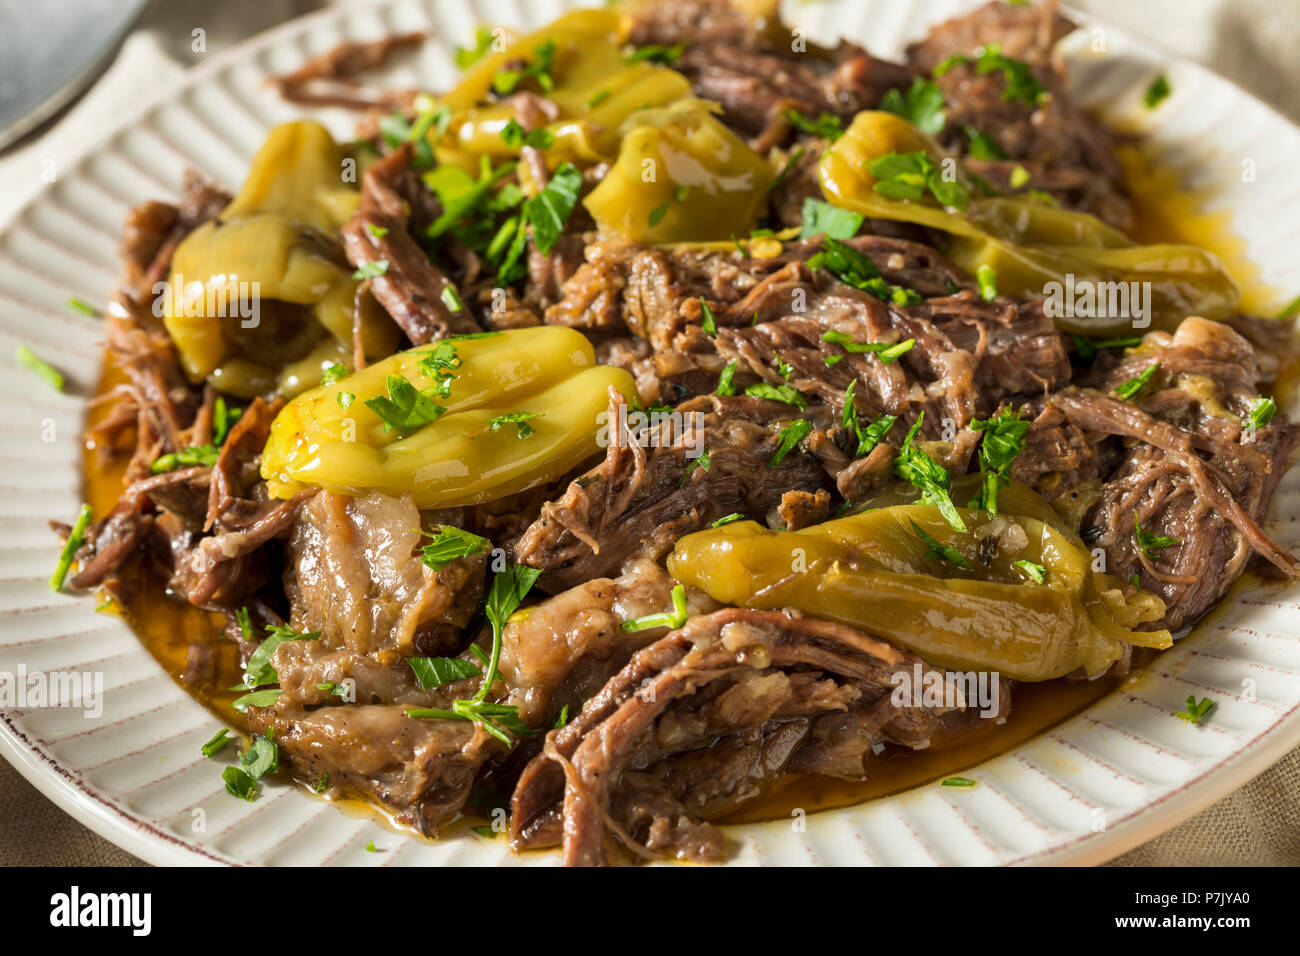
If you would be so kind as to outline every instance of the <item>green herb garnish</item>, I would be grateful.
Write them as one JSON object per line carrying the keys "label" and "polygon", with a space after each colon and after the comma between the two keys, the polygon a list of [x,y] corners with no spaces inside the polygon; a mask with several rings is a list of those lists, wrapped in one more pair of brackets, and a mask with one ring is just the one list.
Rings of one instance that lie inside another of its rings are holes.
{"label": "green herb garnish", "polygon": [[864,215],[844,209],[808,196],[803,202],[800,238],[809,238],[822,234],[833,239],[847,239],[856,235],[864,220]]}
{"label": "green herb garnish", "polygon": [[405,659],[414,673],[421,688],[428,689],[481,675],[482,671],[472,663],[458,658],[438,657],[410,657]]}
{"label": "green herb garnish", "polygon": [[1047,576],[1047,570],[1045,566],[1026,559],[1022,559],[1014,562],[1012,566],[1019,570],[1038,584],[1040,585],[1045,584]]}
{"label": "green herb garnish", "polygon": [[207,742],[201,746],[201,755],[209,759],[224,749],[229,745],[230,741],[228,737],[229,732],[227,728],[222,728]]}
{"label": "green herb garnish", "polygon": [[1184,710],[1175,712],[1176,717],[1194,724],[1199,723],[1217,705],[1208,698],[1202,698],[1198,704],[1194,696],[1189,696],[1184,703]]}
{"label": "green herb garnish", "polygon": [[16,359],[20,365],[38,375],[57,391],[62,392],[65,384],[64,376],[55,368],[40,358],[25,345],[20,345],[15,352]]}
{"label": "green herb garnish", "polygon": [[806,408],[808,403],[806,397],[794,387],[787,384],[776,386],[766,383],[758,383],[748,386],[745,390],[745,395],[785,403],[802,409]]}
{"label": "green herb garnish", "polygon": [[905,93],[895,89],[888,90],[880,101],[878,109],[903,117],[927,135],[936,136],[942,132],[946,124],[945,102],[943,93],[937,83],[918,76]]}
{"label": "green herb garnish", "polygon": [[384,424],[386,431],[393,430],[404,436],[435,421],[445,412],[446,408],[435,403],[430,395],[417,389],[403,376],[390,375],[386,378],[388,397],[380,396],[365,400],[365,405],[373,411]]}
{"label": "green herb garnish", "polygon": [[1160,368],[1160,362],[1156,361],[1137,376],[1122,383],[1113,390],[1113,394],[1126,401],[1131,400],[1145,387]]}
{"label": "green herb garnish", "polygon": [[1183,539],[1161,535],[1146,531],[1142,528],[1135,512],[1134,516],[1135,534],[1135,540],[1140,550],[1149,558],[1158,557],[1159,553],[1167,548],[1181,543]]}
{"label": "green herb garnish", "polygon": [[927,532],[913,520],[909,519],[915,533],[928,547],[925,557],[949,562],[959,567],[969,570],[971,566],[964,556],[955,547],[943,544]]}
{"label": "green herb garnish", "polygon": [[935,506],[951,527],[962,532],[968,531],[949,494],[950,479],[948,472],[913,442],[920,430],[924,416],[923,410],[914,425],[909,430],[894,462],[895,473],[908,481],[921,492],[921,502]]}
{"label": "green herb garnish", "polygon": [[537,430],[531,425],[527,423],[529,419],[545,417],[545,413],[537,413],[517,412],[494,417],[486,423],[489,431],[495,431],[504,426],[510,424],[516,425],[517,437],[521,439],[526,438],[534,434]]}
{"label": "green herb garnish", "polygon": [[1152,82],[1144,93],[1143,100],[1145,107],[1150,110],[1160,105],[1172,92],[1170,83],[1165,75],[1161,74]]}
{"label": "green herb garnish", "polygon": [[1024,447],[1023,440],[1031,425],[1030,421],[1021,419],[1018,412],[1008,407],[989,419],[972,419],[970,429],[983,432],[979,450],[981,468],[984,477],[979,497],[971,503],[972,507],[984,510],[993,516],[997,515],[997,500],[999,488],[1010,484],[1009,469]]}
{"label": "green herb garnish", "polygon": [[654,614],[623,622],[621,630],[631,633],[661,627],[666,627],[673,630],[683,627],[689,617],[684,586],[678,583],[671,591],[672,611]]}
{"label": "green herb garnish", "polygon": [[833,142],[843,135],[844,129],[842,122],[839,118],[827,112],[822,112],[818,118],[814,120],[806,117],[796,109],[786,109],[783,114],[786,120],[799,129],[812,135],[826,139]]}
{"label": "green herb garnish", "polygon": [[92,519],[93,511],[89,505],[83,503],[80,508],[61,552],[59,560],[50,580],[50,589],[57,592],[62,590],[75,553],[82,545],[85,533]]}
{"label": "green herb garnish", "polygon": [[777,448],[766,467],[770,469],[778,465],[813,429],[812,423],[801,419],[786,426],[779,432]]}
{"label": "green herb garnish", "polygon": [[435,571],[442,571],[449,563],[459,558],[479,554],[490,548],[491,542],[486,538],[450,525],[443,525],[437,533],[421,532],[432,538],[430,542],[420,547],[421,562]]}

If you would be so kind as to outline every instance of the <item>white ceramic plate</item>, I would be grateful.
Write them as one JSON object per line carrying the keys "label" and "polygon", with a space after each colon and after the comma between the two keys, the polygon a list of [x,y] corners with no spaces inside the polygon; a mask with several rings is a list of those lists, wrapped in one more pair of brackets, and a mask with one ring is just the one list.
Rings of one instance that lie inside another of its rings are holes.
{"label": "white ceramic plate", "polygon": [[[225,795],[218,766],[198,754],[219,723],[166,675],[120,620],[93,613],[94,598],[51,594],[46,584],[57,551],[45,519],[72,517],[81,499],[79,464],[83,411],[100,369],[100,348],[85,319],[68,314],[67,297],[105,302],[119,270],[114,248],[127,207],[147,199],[176,197],[184,168],[193,164],[232,188],[240,182],[255,149],[271,125],[300,114],[263,86],[263,80],[339,43],[420,28],[431,40],[385,79],[403,87],[449,88],[456,79],[452,49],[472,42],[475,24],[539,27],[573,4],[554,0],[393,0],[329,11],[275,29],[197,67],[155,104],[122,124],[19,214],[0,239],[0,437],[0,671],[102,673],[105,709],[97,720],[67,708],[0,709],[0,750],[35,785],[83,823],[146,860],[158,864],[203,863],[415,865],[555,863],[556,853],[512,855],[503,842],[466,833],[434,843],[394,833],[368,817],[348,814],[287,785],[268,783],[253,804]],[[1300,742],[1300,592],[1238,590],[1210,620],[1158,660],[1143,679],[1021,747],[967,771],[980,785],[970,791],[927,786],[856,808],[812,815],[803,833],[784,821],[730,829],[737,864],[956,864],[1101,862],[1155,835],[1241,785]],[[1293,173],[1300,133],[1277,114],[1220,78],[1128,38],[1118,29],[1091,25],[1066,43],[1079,52],[1072,81],[1084,103],[1135,113],[1138,97],[1159,70],[1168,74],[1174,94],[1150,119],[1152,140],[1193,186],[1212,190],[1271,287],[1298,286],[1291,267],[1300,229],[1300,187]],[[787,18],[818,40],[844,35],[892,57],[928,25],[973,6],[970,0],[834,1],[793,5]],[[1270,528],[1285,546],[1299,545],[1300,473],[1297,468],[1278,491]],[[67,393],[59,396],[13,364],[20,343],[52,361],[69,377]],[[1219,705],[1203,727],[1173,717],[1189,694],[1211,696]],[[354,116],[329,110],[313,112],[342,137],[349,136]],[[1242,181],[1246,160],[1254,164],[1254,182]],[[1089,49],[1099,35],[1107,52]]]}

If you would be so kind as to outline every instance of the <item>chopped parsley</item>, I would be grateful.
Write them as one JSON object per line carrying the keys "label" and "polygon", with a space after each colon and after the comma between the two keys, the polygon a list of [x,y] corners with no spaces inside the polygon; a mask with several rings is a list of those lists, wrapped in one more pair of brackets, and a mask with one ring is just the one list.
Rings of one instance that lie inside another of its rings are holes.
{"label": "chopped parsley", "polygon": [[970,200],[969,189],[959,181],[946,179],[943,171],[924,150],[901,154],[891,152],[867,163],[869,173],[876,179],[874,190],[887,198],[920,201],[928,194],[942,205],[964,212],[968,209]]}
{"label": "chopped parsley", "polygon": [[15,355],[16,359],[20,365],[44,379],[49,385],[57,391],[62,392],[65,384],[64,376],[55,368],[40,358],[28,346],[22,345],[17,348]]}
{"label": "chopped parsley", "polygon": [[465,70],[479,61],[491,50],[495,34],[491,28],[485,26],[481,26],[476,29],[474,47],[470,48],[456,47],[454,53],[455,62],[459,69]]}
{"label": "chopped parsley", "polygon": [[941,785],[946,787],[967,788],[972,788],[977,785],[977,781],[961,776],[947,777],[942,781]]}
{"label": "chopped parsley", "polygon": [[588,109],[592,109],[604,102],[612,95],[612,91],[608,87],[600,90],[587,101],[586,106]]}
{"label": "chopped parsley", "polygon": [[981,132],[972,125],[968,124],[964,126],[964,131],[970,142],[968,154],[971,159],[980,160],[1001,160],[1007,158],[1005,153],[995,139],[988,135]]}
{"label": "chopped parsley", "polygon": [[863,343],[855,341],[846,333],[836,330],[829,330],[821,336],[821,340],[842,346],[848,354],[875,354],[883,364],[890,364],[915,346],[915,339],[909,339],[896,343]]}
{"label": "chopped parsley", "polygon": [[529,419],[545,417],[545,413],[516,412],[494,417],[486,423],[489,431],[495,431],[509,424],[515,424],[517,432],[517,437],[521,439],[529,437],[535,433],[536,429],[528,423]]}
{"label": "chopped parsley", "polygon": [[268,625],[266,629],[269,634],[253,652],[246,663],[243,683],[231,689],[252,690],[256,688],[277,683],[278,676],[271,662],[271,658],[278,647],[287,641],[318,640],[322,633],[318,631],[298,633],[288,626]]}
{"label": "chopped parsley", "polygon": [[364,264],[353,272],[352,279],[362,280],[386,275],[389,265],[388,260],[382,259],[378,259]]}
{"label": "chopped parsley", "polygon": [[231,703],[232,708],[241,713],[246,713],[249,707],[267,707],[274,703],[281,693],[279,688],[269,688],[251,692],[238,698]]}
{"label": "chopped parsley", "polygon": [[839,118],[827,112],[822,112],[818,118],[814,120],[806,117],[796,109],[786,109],[783,114],[784,118],[794,126],[804,132],[833,142],[843,135],[844,128]]}
{"label": "chopped parsley", "polygon": [[1253,401],[1249,411],[1247,420],[1250,427],[1257,430],[1265,427],[1271,420],[1277,412],[1277,404],[1273,398],[1266,396],[1261,396]]}
{"label": "chopped parsley", "polygon": [[648,216],[648,223],[651,228],[656,228],[662,221],[670,207],[669,203],[665,202],[651,210]]}
{"label": "chopped parsley", "polygon": [[1047,569],[1042,565],[1026,559],[1014,561],[1012,566],[1040,585],[1045,584],[1047,576]]}
{"label": "chopped parsley", "polygon": [[546,186],[537,195],[524,203],[524,217],[532,227],[533,240],[539,252],[548,256],[563,231],[578,202],[579,191],[582,184],[582,174],[573,163],[565,162],[555,170]]}
{"label": "chopped parsley", "polygon": [[495,839],[497,835],[497,831],[490,825],[476,825],[471,827],[472,832],[485,839]]}
{"label": "chopped parsley", "polygon": [[324,774],[311,787],[312,791],[317,794],[323,793],[328,789],[329,783],[329,778],[328,774]]}
{"label": "chopped parsley", "polygon": [[706,299],[700,296],[699,300],[701,307],[701,323],[703,332],[711,336],[717,334],[718,329],[715,316]]}
{"label": "chopped parsley", "polygon": [[806,408],[808,403],[806,397],[794,387],[787,384],[776,386],[766,383],[757,383],[746,387],[745,395],[780,402],[802,409]]}
{"label": "chopped parsley", "polygon": [[244,770],[253,780],[257,780],[269,773],[273,773],[278,770],[279,762],[279,747],[271,740],[262,736],[254,736],[248,751],[240,755],[240,762]]}
{"label": "chopped parsley", "polygon": [[89,505],[83,503],[71,528],[50,581],[50,588],[54,591],[61,591],[75,554],[83,542],[85,533],[92,519],[93,511]]}
{"label": "chopped parsley", "polygon": [[339,391],[336,395],[336,403],[345,411],[350,408],[356,398],[355,393],[343,391]]}
{"label": "chopped parsley", "polygon": [[1139,375],[1124,382],[1113,390],[1113,394],[1126,401],[1130,400],[1140,393],[1160,368],[1160,361],[1155,361]]}
{"label": "chopped parsley", "polygon": [[228,737],[229,732],[227,728],[222,728],[207,742],[201,746],[201,755],[207,758],[211,758],[224,749],[229,745],[230,741]]}
{"label": "chopped parsley", "polygon": [[97,310],[88,303],[81,299],[76,297],[70,297],[67,301],[68,307],[74,311],[91,318],[97,318],[99,314]]}
{"label": "chopped parsley", "polygon": [[711,458],[706,452],[691,460],[678,483],[678,487],[682,487],[694,472],[698,468],[707,473],[711,466]]}
{"label": "chopped parsley", "polygon": [[813,429],[812,423],[801,419],[784,427],[779,434],[777,448],[766,467],[770,469],[776,466],[793,450],[797,447],[798,443],[810,434]]}
{"label": "chopped parsley", "polygon": [[1105,349],[1117,349],[1133,347],[1142,344],[1143,336],[1137,336],[1096,340],[1082,336],[1074,335],[1073,340],[1076,350],[1081,358],[1087,360],[1094,358],[1098,351]]}
{"label": "chopped parsley", "polygon": [[962,568],[969,570],[971,566],[964,556],[955,547],[943,544],[927,532],[914,520],[909,519],[915,533],[928,547],[925,557],[948,562]]}
{"label": "chopped parsley", "polygon": [[1022,188],[1031,181],[1031,176],[1028,170],[1022,165],[1016,165],[1012,170],[1009,176],[1008,184],[1014,190],[1018,190]]}
{"label": "chopped parsley", "polygon": [[217,397],[213,408],[212,441],[207,444],[198,446],[188,446],[178,451],[162,455],[151,464],[151,474],[159,474],[169,472],[179,467],[212,466],[217,463],[221,448],[229,432],[230,427],[242,414],[242,409],[228,409],[224,397]]}
{"label": "chopped parsley", "polygon": [[736,388],[733,382],[735,372],[738,364],[738,360],[731,360],[724,368],[720,374],[719,382],[715,393],[720,396],[731,396],[736,394]]}
{"label": "chopped parsley", "polygon": [[367,221],[365,227],[368,233],[375,238],[379,239],[385,237],[389,232],[388,228],[379,226]]}
{"label": "chopped parsley", "polygon": [[252,803],[255,798],[259,788],[257,782],[246,772],[238,767],[228,766],[223,770],[222,777],[225,784],[226,793]]}
{"label": "chopped parsley", "polygon": [[808,196],[803,202],[800,238],[809,238],[822,234],[833,239],[847,239],[856,235],[864,220],[865,216]]}
{"label": "chopped parsley", "polygon": [[380,396],[365,400],[365,405],[373,411],[384,424],[386,431],[393,430],[404,436],[435,421],[445,412],[446,408],[435,403],[427,392],[418,390],[404,376],[390,375],[386,378],[388,397]]}
{"label": "chopped parsley", "polygon": [[339,363],[330,363],[322,370],[321,379],[321,385],[326,386],[334,384],[346,377],[348,373],[347,367]]}
{"label": "chopped parsley", "polygon": [[651,62],[667,65],[675,63],[683,54],[685,47],[684,43],[678,43],[671,46],[666,46],[659,44],[651,44],[634,49],[624,55],[623,62],[628,65],[644,62]]}
{"label": "chopped parsley", "polygon": [[950,479],[948,472],[914,442],[921,428],[924,415],[923,410],[914,425],[909,430],[895,460],[894,467],[896,474],[908,481],[921,492],[920,502],[935,506],[951,527],[962,532],[968,531],[949,494]]}
{"label": "chopped parsley", "polygon": [[428,689],[455,682],[482,674],[481,670],[472,663],[458,658],[438,657],[410,657],[406,659],[421,688]]}
{"label": "chopped parsley", "polygon": [[906,92],[891,88],[880,100],[879,109],[899,116],[907,120],[923,132],[936,137],[942,132],[946,124],[945,102],[943,93],[937,83],[918,76]]}
{"label": "chopped parsley", "polygon": [[477,693],[473,698],[453,700],[451,710],[433,709],[409,709],[407,715],[414,718],[451,719],[477,722],[486,732],[507,745],[511,743],[511,734],[527,735],[532,732],[519,716],[518,707],[490,702],[485,699],[497,680],[505,625],[541,574],[541,570],[513,564],[506,569],[495,574],[486,600],[485,613],[492,628],[492,652],[484,662],[487,668]]}
{"label": "chopped parsley", "polygon": [[550,149],[554,144],[554,135],[544,128],[540,128],[526,133],[524,127],[516,120],[512,118],[506,124],[500,133],[501,137],[506,144],[517,149],[523,146],[527,146],[542,150]]}
{"label": "chopped parsley", "polygon": [[560,711],[552,725],[556,729],[563,727],[569,722],[569,704],[565,703],[562,707]]}
{"label": "chopped parsley", "polygon": [[1134,516],[1135,534],[1135,540],[1141,552],[1149,558],[1157,558],[1160,552],[1167,548],[1181,543],[1183,539],[1156,534],[1143,529],[1135,512]]}
{"label": "chopped parsley", "polygon": [[996,298],[998,294],[996,269],[987,264],[982,264],[977,270],[976,277],[981,297],[986,301],[991,301]]}
{"label": "chopped parsley", "polygon": [[1008,407],[989,419],[972,419],[970,429],[984,432],[980,445],[979,455],[983,479],[980,494],[970,506],[987,511],[992,517],[997,515],[997,500],[999,488],[1010,484],[1009,469],[1024,447],[1023,440],[1031,425],[1030,421],[1020,418],[1019,413]]}
{"label": "chopped parsley", "polygon": [[1155,78],[1144,93],[1143,100],[1145,107],[1149,110],[1156,109],[1172,92],[1170,83],[1165,75],[1161,74]]}
{"label": "chopped parsley", "polygon": [[1002,55],[1000,44],[990,43],[982,49],[975,61],[964,55],[950,56],[933,71],[936,77],[941,76],[959,64],[974,64],[977,75],[985,75],[1000,71],[1003,75],[1005,83],[1000,99],[1007,102],[1019,102],[1030,109],[1037,106],[1045,96],[1045,89],[1035,76],[1032,68],[1028,63]]}
{"label": "chopped parsley", "polygon": [[622,631],[630,633],[661,627],[665,627],[674,630],[683,626],[688,618],[688,610],[684,585],[678,584],[673,587],[671,594],[672,610],[626,621],[622,625]]}
{"label": "chopped parsley", "polygon": [[848,245],[828,235],[823,241],[817,253],[809,258],[807,264],[811,269],[824,269],[846,284],[867,292],[884,301],[903,306],[919,303],[922,297],[914,290],[890,283],[882,277],[870,258]]}
{"label": "chopped parsley", "polygon": [[450,396],[451,382],[457,377],[454,373],[460,369],[462,362],[456,347],[451,340],[444,340],[439,342],[431,349],[421,354],[418,365],[423,374],[434,381],[431,391],[439,397],[444,399]]}
{"label": "chopped parsley", "polygon": [[1176,717],[1194,724],[1198,723],[1214,709],[1215,703],[1208,698],[1202,698],[1198,704],[1194,696],[1188,697],[1184,703],[1184,710],[1175,712]]}
{"label": "chopped parsley", "polygon": [[463,307],[462,302],[454,286],[449,283],[444,286],[440,295],[440,299],[450,312],[455,313],[460,312]]}
{"label": "chopped parsley", "polygon": [[745,516],[739,513],[733,513],[716,520],[711,525],[712,528],[717,528],[737,521],[744,520]]}
{"label": "chopped parsley", "polygon": [[486,538],[450,525],[443,525],[436,533],[422,532],[433,540],[419,548],[422,563],[435,571],[441,571],[455,559],[482,553],[490,547],[490,541]]}
{"label": "chopped parsley", "polygon": [[498,95],[505,96],[512,94],[524,83],[533,79],[541,90],[549,92],[554,86],[554,80],[550,74],[557,46],[553,40],[547,40],[533,50],[534,59],[525,59],[520,67],[501,69],[492,77],[492,88]]}

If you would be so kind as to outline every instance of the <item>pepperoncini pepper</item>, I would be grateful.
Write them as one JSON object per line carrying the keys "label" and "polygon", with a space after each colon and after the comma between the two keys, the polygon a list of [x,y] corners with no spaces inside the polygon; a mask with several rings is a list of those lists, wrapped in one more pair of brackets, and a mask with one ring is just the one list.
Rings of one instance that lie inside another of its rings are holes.
{"label": "pepperoncini pepper", "polygon": [[[583,334],[567,328],[546,326],[449,339],[401,352],[331,384],[312,389],[292,401],[275,417],[260,468],[274,496],[286,498],[310,485],[353,495],[375,490],[394,495],[411,494],[419,508],[454,506],[492,501],[560,477],[597,452],[600,417],[609,405],[609,387],[635,396],[634,382],[624,370],[594,364],[594,350]],[[423,417],[394,427],[394,419],[381,414],[395,396],[394,380],[413,389],[425,400]]]}
{"label": "pepperoncini pepper", "polygon": [[[1241,302],[1238,287],[1216,255],[1192,246],[1168,244],[1142,246],[1090,214],[1055,207],[1028,196],[991,196],[929,137],[902,118],[887,112],[860,112],[847,130],[823,155],[818,174],[827,201],[870,217],[914,222],[949,234],[944,252],[972,275],[985,265],[995,269],[998,290],[1004,294],[1032,296],[1046,295],[1050,283],[1067,284],[1066,276],[1074,276],[1070,287],[1108,283],[1150,283],[1149,318],[1154,326],[1171,330],[1190,313],[1218,320],[1235,312]],[[917,200],[882,196],[869,167],[882,156],[923,152],[942,170],[945,181],[959,184],[970,196],[965,210],[943,206],[929,194]],[[1057,324],[1069,332],[1093,335],[1113,335],[1132,330],[1134,315],[1056,316]]]}
{"label": "pepperoncini pepper", "polygon": [[512,64],[524,63],[545,66],[544,95],[558,113],[547,117],[544,127],[554,140],[545,152],[555,163],[571,161],[584,165],[612,159],[618,151],[618,130],[634,110],[664,105],[689,94],[690,84],[680,73],[650,62],[627,62],[622,50],[628,27],[618,11],[605,9],[577,10],[530,34],[510,41],[498,52],[491,52],[467,72],[459,85],[436,101],[451,110],[451,117],[433,146],[440,163],[456,162],[470,171],[477,169],[479,155],[501,158],[519,154],[520,142],[509,142],[501,135],[516,113],[508,102],[488,102],[489,95],[508,73]]}
{"label": "pepperoncini pepper", "polygon": [[703,100],[685,99],[663,108],[636,112],[625,123],[618,158],[600,183],[583,202],[601,228],[639,241],[659,243],[724,239],[749,233],[762,206],[773,175],[772,167],[713,115],[714,107]]}
{"label": "pepperoncini pepper", "polygon": [[[187,375],[195,382],[207,379],[224,391],[246,398],[276,388],[291,395],[318,378],[322,365],[335,361],[349,364],[358,283],[335,240],[340,226],[355,212],[359,199],[356,188],[343,182],[343,154],[323,126],[298,121],[273,128],[256,157],[242,189],[216,220],[203,224],[180,243],[172,257],[171,294],[165,302],[163,318]],[[396,346],[399,332],[381,310],[363,305],[362,344],[368,355],[386,354]]]}
{"label": "pepperoncini pepper", "polygon": [[[682,537],[667,564],[673,576],[725,603],[766,608],[790,608],[863,628],[918,653],[938,665],[961,670],[991,670],[1021,681],[1049,680],[1079,670],[1094,677],[1120,658],[1126,644],[1167,648],[1172,640],[1167,630],[1141,631],[1132,628],[1164,617],[1164,605],[1156,596],[1140,592],[1126,596],[1117,579],[1091,570],[1092,555],[1073,534],[1042,518],[1007,514],[1004,508],[1033,494],[1022,486],[1004,496],[999,540],[1016,546],[991,549],[978,534],[955,532],[932,505],[898,505],[876,509],[794,532],[770,531],[753,522],[740,522]],[[991,522],[984,512],[959,508],[968,527],[977,529]]]}

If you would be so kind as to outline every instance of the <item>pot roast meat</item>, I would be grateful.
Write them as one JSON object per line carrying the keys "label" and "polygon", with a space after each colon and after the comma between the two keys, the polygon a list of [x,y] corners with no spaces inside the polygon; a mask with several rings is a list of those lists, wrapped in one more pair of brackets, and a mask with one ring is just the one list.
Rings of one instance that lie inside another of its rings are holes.
{"label": "pot roast meat", "polygon": [[[611,832],[632,853],[715,859],[722,839],[671,846],[661,838],[679,827],[679,812],[690,806],[712,816],[734,808],[759,794],[763,777],[781,773],[786,763],[799,760],[800,746],[824,714],[845,712],[861,699],[875,703],[862,723],[873,746],[901,737],[911,746],[924,746],[941,733],[946,715],[967,708],[933,708],[920,715],[910,705],[894,706],[890,696],[896,674],[930,668],[918,658],[848,627],[784,612],[727,608],[697,618],[640,651],[567,726],[549,733],[542,753],[525,768],[512,801],[511,840],[519,848],[542,845],[562,834],[566,865],[598,865],[606,863],[606,835]],[[747,735],[722,747],[739,755],[739,763],[723,762],[712,777],[690,766],[701,758],[694,752],[736,734]],[[658,830],[639,817],[654,803],[672,808]],[[610,809],[631,804],[638,812],[624,822]],[[812,720],[810,727],[783,730],[773,723]],[[868,746],[854,774],[866,774]],[[781,756],[782,763],[765,763],[755,755]],[[645,844],[646,835],[659,838],[653,852]],[[642,787],[650,799],[637,800]]]}
{"label": "pot roast meat", "polygon": [[440,269],[433,264],[407,228],[410,211],[417,203],[410,198],[416,193],[430,194],[412,180],[410,145],[405,144],[369,167],[362,177],[362,201],[356,216],[342,227],[343,248],[350,263],[359,269],[383,263],[384,272],[369,279],[369,289],[414,345],[419,345],[452,335],[469,334],[483,331],[465,307],[453,312],[443,300],[444,290],[455,289]]}
{"label": "pot roast meat", "polygon": [[414,553],[422,543],[420,515],[409,497],[400,498],[373,492],[361,499],[321,491],[303,508],[289,544],[289,563],[284,582],[293,610],[291,621],[297,631],[320,631],[326,647],[345,647],[360,655],[388,652],[390,658],[417,654],[439,655],[456,642],[476,609],[482,593],[486,554],[457,559],[438,572],[423,564]]}
{"label": "pot roast meat", "polygon": [[355,705],[278,713],[265,708],[249,708],[249,730],[264,735],[274,727],[274,739],[283,761],[296,778],[313,783],[322,781],[332,793],[361,795],[376,801],[400,822],[427,836],[436,836],[441,826],[461,812],[483,763],[501,745],[474,723],[456,720],[425,720],[408,717],[404,705]]}
{"label": "pot roast meat", "polygon": [[1121,230],[1133,225],[1133,210],[1125,190],[1123,172],[1115,156],[1112,133],[1074,104],[1066,93],[1065,77],[1052,62],[1052,47],[1074,27],[1057,13],[1057,2],[1015,5],[994,1],[970,13],[934,26],[924,40],[908,48],[910,66],[928,75],[952,56],[971,56],[995,43],[1004,56],[1028,63],[1047,94],[1033,106],[1003,96],[1007,84],[999,69],[981,75],[972,64],[953,64],[935,79],[945,96],[946,127],[939,140],[948,151],[962,156],[969,148],[968,126],[993,139],[1010,162],[976,160],[971,169],[995,183],[1008,185],[1012,170],[1019,164],[1030,174],[1028,188],[1044,189],[1072,208],[1093,213]]}
{"label": "pot roast meat", "polygon": [[[778,508],[785,493],[791,489],[815,491],[829,483],[823,468],[794,449],[773,467],[769,465],[779,446],[781,429],[800,416],[792,405],[744,396],[699,396],[676,408],[686,425],[681,432],[666,424],[651,427],[643,443],[616,440],[614,425],[604,461],[574,481],[560,498],[544,505],[540,515],[514,546],[517,561],[547,571],[539,585],[552,592],[616,572],[631,556],[662,557],[678,538],[733,512],[764,516]],[[626,402],[616,390],[611,390],[610,423],[625,420]],[[690,457],[700,441],[709,458],[706,469],[700,457]]]}
{"label": "pot roast meat", "polygon": [[[1251,553],[1258,553],[1290,578],[1300,574],[1300,564],[1262,528],[1269,500],[1289,464],[1289,454],[1300,442],[1300,430],[1281,413],[1252,435],[1242,427],[1257,394],[1258,371],[1251,346],[1227,325],[1193,317],[1186,319],[1174,335],[1151,333],[1143,346],[1100,375],[1094,389],[1067,388],[1052,395],[1049,401],[1073,424],[1088,431],[1119,436],[1135,443],[1102,487],[1100,499],[1085,519],[1082,532],[1087,543],[1105,549],[1109,571],[1126,579],[1136,574],[1143,588],[1161,596],[1168,608],[1164,625],[1174,630],[1199,618],[1241,574]],[[1156,362],[1165,388],[1152,388],[1126,403],[1106,392]],[[1145,533],[1179,540],[1165,547],[1139,547],[1135,519]]]}

